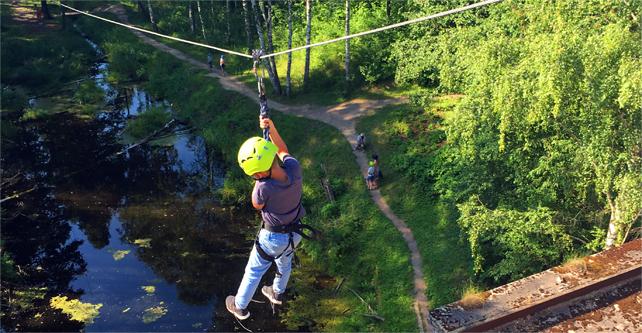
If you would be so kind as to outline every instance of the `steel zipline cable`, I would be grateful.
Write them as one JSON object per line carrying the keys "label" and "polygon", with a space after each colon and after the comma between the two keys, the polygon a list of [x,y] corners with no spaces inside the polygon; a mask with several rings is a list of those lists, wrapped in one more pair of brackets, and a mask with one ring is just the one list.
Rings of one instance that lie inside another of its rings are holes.
{"label": "steel zipline cable", "polygon": [[[286,50],[260,56],[259,59],[265,59],[292,52],[338,42],[343,40],[355,38],[375,33],[433,19],[461,12],[499,2],[503,0],[485,0],[480,2],[430,15],[401,22],[394,24],[362,32],[325,41],[303,46],[293,48]],[[130,25],[108,19],[73,8],[64,4],[60,3],[61,6],[71,10],[94,18],[125,27],[130,29],[181,42],[215,50],[222,52],[247,58],[253,59],[253,56],[235,51],[200,43],[162,34]]]}
{"label": "steel zipline cable", "polygon": [[230,54],[236,55],[247,58],[252,59],[253,56],[242,53],[201,43],[196,42],[162,34],[119,22],[115,21],[83,11],[77,9],[66,5],[60,2],[60,6],[67,8],[78,13],[92,17],[101,20],[114,24],[122,26],[130,29],[162,37],[181,42],[215,50]]}

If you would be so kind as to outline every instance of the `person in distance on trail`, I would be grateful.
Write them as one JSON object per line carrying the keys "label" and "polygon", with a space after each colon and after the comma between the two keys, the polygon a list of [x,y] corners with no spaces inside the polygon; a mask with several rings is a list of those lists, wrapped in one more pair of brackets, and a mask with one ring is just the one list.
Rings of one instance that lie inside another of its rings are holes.
{"label": "person in distance on trail", "polygon": [[364,133],[360,133],[357,137],[357,144],[355,148],[355,150],[364,150],[365,148],[365,135]]}
{"label": "person in distance on trail", "polygon": [[375,173],[375,175],[377,179],[377,184],[380,179],[383,179],[383,175],[380,166],[378,154],[374,153],[376,154],[372,154],[372,158],[374,163]]}
{"label": "person in distance on trail", "polygon": [[227,310],[240,320],[247,319],[250,315],[247,308],[264,274],[274,261],[278,270],[271,286],[263,286],[262,293],[274,304],[281,305],[290,274],[293,255],[295,248],[302,238],[301,228],[306,226],[299,221],[307,213],[301,203],[302,191],[302,175],[300,163],[289,154],[286,144],[280,136],[272,120],[265,118],[260,120],[260,128],[269,128],[271,142],[259,137],[254,137],[245,141],[238,151],[238,163],[245,173],[256,180],[252,194],[252,204],[254,208],[261,211],[263,225],[255,241],[255,245],[251,251],[242,281],[235,296],[228,296],[225,301]]}
{"label": "person in distance on trail", "polygon": [[374,163],[375,162],[371,161],[369,163],[369,167],[367,171],[367,175],[366,179],[368,188],[369,190],[373,190],[376,189],[376,183],[375,168]]}
{"label": "person in distance on trail", "polygon": [[225,64],[224,55],[221,55],[219,61],[219,65],[222,75],[224,76],[226,75],[225,70]]}
{"label": "person in distance on trail", "polygon": [[207,61],[210,72],[213,68],[213,56],[211,52],[208,52],[207,57]]}

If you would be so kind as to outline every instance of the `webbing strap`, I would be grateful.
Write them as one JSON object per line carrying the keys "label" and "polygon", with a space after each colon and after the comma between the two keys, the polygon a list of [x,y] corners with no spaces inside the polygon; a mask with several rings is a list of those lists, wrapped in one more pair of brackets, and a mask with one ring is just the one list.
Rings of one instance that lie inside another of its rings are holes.
{"label": "webbing strap", "polygon": [[[262,119],[269,118],[269,110],[267,98],[265,92],[265,87],[263,82],[264,76],[264,68],[259,75],[259,68],[261,65],[261,60],[260,58],[263,54],[263,50],[259,49],[252,51],[252,56],[254,60],[253,65],[253,70],[255,77],[257,80],[257,87],[259,95],[260,117]],[[271,141],[269,135],[269,128],[263,128],[263,138],[267,141]]]}

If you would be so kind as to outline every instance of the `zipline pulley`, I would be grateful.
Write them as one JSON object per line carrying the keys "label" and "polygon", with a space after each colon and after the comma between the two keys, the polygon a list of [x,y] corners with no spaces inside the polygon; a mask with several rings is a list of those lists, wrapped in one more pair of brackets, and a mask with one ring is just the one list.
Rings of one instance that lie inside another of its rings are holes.
{"label": "zipline pulley", "polygon": [[[257,86],[259,95],[260,115],[261,119],[269,118],[269,110],[267,98],[265,92],[265,87],[263,81],[265,73],[264,67],[260,69],[260,74],[259,71],[259,67],[261,67],[261,58],[260,58],[263,54],[263,50],[259,49],[252,51],[253,65],[253,72],[257,81]],[[263,138],[268,141],[270,141],[269,134],[269,128],[263,128]]]}

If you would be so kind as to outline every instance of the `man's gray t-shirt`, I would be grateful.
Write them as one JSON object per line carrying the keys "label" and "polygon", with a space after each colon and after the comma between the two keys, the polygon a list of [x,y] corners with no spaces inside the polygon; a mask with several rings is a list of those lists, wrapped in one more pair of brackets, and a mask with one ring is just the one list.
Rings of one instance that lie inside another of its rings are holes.
{"label": "man's gray t-shirt", "polygon": [[294,157],[287,155],[283,160],[283,167],[288,177],[288,183],[283,183],[271,178],[264,180],[257,181],[252,194],[254,203],[265,205],[261,211],[263,221],[267,224],[274,226],[284,225],[295,221],[305,216],[305,210],[301,204],[302,190],[302,174],[300,164]]}

